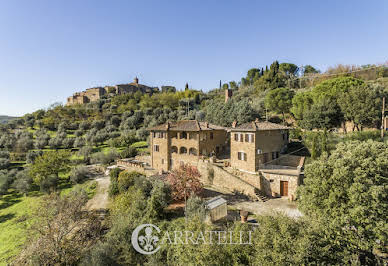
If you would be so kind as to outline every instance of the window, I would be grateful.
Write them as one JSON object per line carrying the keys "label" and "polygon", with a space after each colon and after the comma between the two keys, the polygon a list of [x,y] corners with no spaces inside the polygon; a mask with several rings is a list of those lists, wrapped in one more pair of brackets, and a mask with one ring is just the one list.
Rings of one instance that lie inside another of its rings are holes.
{"label": "window", "polygon": [[210,132],[210,139],[213,139],[213,132]]}
{"label": "window", "polygon": [[238,133],[235,133],[234,136],[234,140],[237,141],[238,141]]}
{"label": "window", "polygon": [[171,149],[171,153],[178,153],[178,148],[176,146],[172,146]]}
{"label": "window", "polygon": [[194,148],[190,148],[189,151],[190,156],[191,155],[195,155],[196,157],[197,153],[197,150]]}
{"label": "window", "polygon": [[262,150],[261,149],[257,149],[257,154],[262,154]]}
{"label": "window", "polygon": [[187,133],[185,132],[181,132],[180,135],[180,139],[187,139]]}
{"label": "window", "polygon": [[159,152],[159,145],[154,145],[154,150],[155,152]]}
{"label": "window", "polygon": [[241,142],[245,141],[242,139],[244,138],[242,133],[239,133],[239,141]]}
{"label": "window", "polygon": [[279,156],[279,152],[272,152],[272,158],[273,160],[278,158]]}
{"label": "window", "polygon": [[238,152],[238,160],[247,161],[247,154],[244,152]]}
{"label": "window", "polygon": [[186,154],[187,152],[187,148],[185,147],[181,147],[180,150],[180,154]]}

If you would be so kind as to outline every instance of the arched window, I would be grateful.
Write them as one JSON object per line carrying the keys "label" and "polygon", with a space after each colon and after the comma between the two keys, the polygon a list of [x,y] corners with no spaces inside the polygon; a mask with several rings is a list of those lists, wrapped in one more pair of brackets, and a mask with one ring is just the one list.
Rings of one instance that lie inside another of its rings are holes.
{"label": "arched window", "polygon": [[197,150],[194,148],[190,148],[189,151],[190,156],[191,155],[195,155],[196,157],[197,153]]}
{"label": "arched window", "polygon": [[180,154],[186,154],[187,152],[187,148],[185,147],[181,147],[180,150]]}
{"label": "arched window", "polygon": [[176,146],[172,146],[171,149],[171,153],[178,153],[178,148]]}

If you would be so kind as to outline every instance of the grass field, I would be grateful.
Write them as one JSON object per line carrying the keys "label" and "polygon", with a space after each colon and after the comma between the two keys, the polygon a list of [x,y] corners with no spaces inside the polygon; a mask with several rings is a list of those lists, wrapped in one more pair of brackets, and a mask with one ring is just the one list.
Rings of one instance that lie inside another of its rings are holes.
{"label": "grass field", "polygon": [[[33,211],[38,205],[44,194],[38,191],[32,191],[25,196],[10,189],[9,194],[3,196],[0,200],[0,265],[7,265],[13,257],[19,253],[23,244],[29,236],[28,234],[28,230],[35,220],[32,215]],[[60,183],[61,194],[66,194],[77,187],[82,187],[88,194],[89,198],[93,197],[96,191],[97,182],[93,180],[89,180],[84,183],[74,186],[67,182]]]}

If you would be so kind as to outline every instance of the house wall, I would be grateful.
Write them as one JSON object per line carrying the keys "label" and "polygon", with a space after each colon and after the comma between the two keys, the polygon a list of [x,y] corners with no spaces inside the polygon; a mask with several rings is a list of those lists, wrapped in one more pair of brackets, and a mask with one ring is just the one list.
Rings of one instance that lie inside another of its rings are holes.
{"label": "house wall", "polygon": [[[170,139],[167,135],[167,134],[162,138],[157,137],[153,138],[153,132],[151,132],[150,135],[150,140],[151,148],[150,146],[151,154],[151,167],[159,170],[168,171],[170,167],[170,157],[171,159],[170,152]],[[155,145],[159,145],[159,151],[155,151]]]}
{"label": "house wall", "polygon": [[288,197],[292,199],[292,200],[296,199],[296,192],[297,188],[300,183],[300,176],[282,175],[269,173],[265,173],[261,172],[261,191],[265,193],[266,195],[271,196],[273,192],[277,194],[276,195],[280,196],[280,181],[287,181],[288,183]]}
{"label": "house wall", "polygon": [[[199,146],[200,152],[203,155],[207,156],[211,154],[212,152],[216,153],[217,149],[218,146],[220,155],[224,151],[226,151],[228,142],[227,141],[227,137],[228,133],[224,130],[215,130],[211,131],[203,131],[199,134],[203,135],[202,140],[204,136],[206,133],[206,139],[199,142]],[[213,134],[213,139],[210,138],[210,133],[212,132]]]}
{"label": "house wall", "polygon": [[[230,140],[231,138],[230,158],[231,166],[234,168],[243,170],[251,172],[255,172],[256,171],[255,154],[255,143],[249,142],[245,142],[245,134],[248,132],[232,132],[231,135]],[[238,152],[243,152],[245,153],[247,157],[246,161],[244,160],[239,160],[238,157]],[[242,141],[236,141],[235,138],[235,134],[242,134]],[[250,134],[254,134],[254,132],[250,132]]]}

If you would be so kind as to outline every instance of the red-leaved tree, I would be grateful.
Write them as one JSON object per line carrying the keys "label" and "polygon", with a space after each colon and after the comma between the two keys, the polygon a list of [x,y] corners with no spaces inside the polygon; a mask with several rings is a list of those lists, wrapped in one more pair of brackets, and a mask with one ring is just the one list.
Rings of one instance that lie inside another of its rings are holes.
{"label": "red-leaved tree", "polygon": [[199,172],[197,168],[188,164],[183,164],[178,168],[174,169],[167,177],[167,180],[171,186],[172,194],[172,198],[175,200],[180,200],[187,199],[191,195],[200,193],[204,187],[200,181],[201,174]]}

